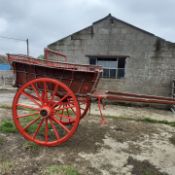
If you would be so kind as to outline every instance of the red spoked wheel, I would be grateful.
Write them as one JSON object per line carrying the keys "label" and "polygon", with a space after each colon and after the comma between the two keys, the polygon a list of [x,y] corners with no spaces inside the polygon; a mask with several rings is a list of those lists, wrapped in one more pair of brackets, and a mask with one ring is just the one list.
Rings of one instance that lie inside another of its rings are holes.
{"label": "red spoked wheel", "polygon": [[77,100],[78,101],[80,108],[80,112],[81,114],[80,119],[82,119],[87,113],[90,107],[90,98],[89,97],[81,96],[83,97],[79,96],[78,95]]}
{"label": "red spoked wheel", "polygon": [[[63,83],[57,80],[49,78],[37,78],[39,79],[32,80],[20,87],[17,92],[14,98],[13,103],[13,119],[16,126],[20,133],[27,139],[41,145],[46,146],[55,146],[60,144],[68,140],[75,132],[78,126],[80,118],[80,110],[78,102],[73,92]],[[71,103],[69,103],[68,99],[71,99]],[[65,125],[65,123],[69,123],[69,125]],[[63,111],[70,111],[68,113]],[[66,101],[67,105],[64,105]],[[73,120],[75,122],[69,122]],[[60,94],[59,96],[56,94]]]}
{"label": "red spoked wheel", "polygon": [[[81,119],[85,116],[87,112],[90,107],[90,98],[86,96],[77,96],[77,100],[79,104],[80,108],[80,119]],[[62,113],[63,113],[68,116],[70,115],[70,113],[74,112],[74,109],[69,106],[72,104],[73,100],[72,98],[67,98],[62,104]],[[61,121],[66,125],[68,125],[74,122],[74,118],[70,118],[73,120],[65,121]],[[69,107],[70,107],[70,110],[66,109]]]}

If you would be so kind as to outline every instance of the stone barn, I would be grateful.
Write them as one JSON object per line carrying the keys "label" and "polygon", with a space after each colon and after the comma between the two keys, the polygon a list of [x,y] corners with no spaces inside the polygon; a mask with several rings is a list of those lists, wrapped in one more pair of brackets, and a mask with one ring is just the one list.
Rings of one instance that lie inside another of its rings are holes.
{"label": "stone barn", "polygon": [[103,65],[103,71],[98,87],[99,90],[109,90],[118,91],[139,93],[166,96],[171,96],[171,85],[172,81],[175,77],[175,44],[165,40],[155,35],[114,17],[110,13],[109,15],[93,23],[89,26],[64,38],[54,42],[48,45],[48,48],[62,52],[67,55],[68,61],[72,63],[84,64]]}

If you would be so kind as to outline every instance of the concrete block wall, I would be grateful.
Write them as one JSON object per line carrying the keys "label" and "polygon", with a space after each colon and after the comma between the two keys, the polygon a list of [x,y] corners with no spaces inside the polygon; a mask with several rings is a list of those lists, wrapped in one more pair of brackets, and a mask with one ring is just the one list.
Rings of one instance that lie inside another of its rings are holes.
{"label": "concrete block wall", "polygon": [[47,46],[51,49],[60,51],[64,53],[68,56],[68,61],[74,63],[85,64],[89,64],[89,59],[86,55],[98,55],[121,56],[128,56],[126,60],[125,77],[121,79],[101,79],[98,86],[98,90],[105,90],[124,91],[138,93],[151,94],[169,96],[171,92],[171,82],[173,78],[174,80],[175,71],[174,67],[175,63],[175,46],[171,43],[164,40],[154,35],[123,22],[112,17],[109,16],[103,20],[97,22],[87,28],[54,43]]}

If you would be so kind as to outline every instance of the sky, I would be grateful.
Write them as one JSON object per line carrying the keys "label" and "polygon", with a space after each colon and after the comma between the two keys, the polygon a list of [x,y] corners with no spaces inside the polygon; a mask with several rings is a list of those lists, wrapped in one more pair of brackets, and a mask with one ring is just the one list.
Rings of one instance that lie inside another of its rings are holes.
{"label": "sky", "polygon": [[[94,22],[106,16],[110,13],[115,17],[152,33],[171,42],[175,42],[175,21],[174,23],[175,15],[174,11],[175,5],[175,0],[0,0],[0,54],[13,53],[26,54],[26,39],[29,38],[29,45],[30,55],[36,57],[43,54],[43,50],[47,45],[82,29],[90,25]],[[3,37],[15,38],[20,40],[7,39]]]}

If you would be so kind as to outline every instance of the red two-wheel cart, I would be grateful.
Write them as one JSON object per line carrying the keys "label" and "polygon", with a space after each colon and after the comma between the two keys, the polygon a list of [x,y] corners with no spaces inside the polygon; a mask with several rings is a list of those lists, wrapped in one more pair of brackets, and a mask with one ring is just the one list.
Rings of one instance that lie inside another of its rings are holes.
{"label": "red two-wheel cart", "polygon": [[12,110],[14,123],[21,134],[27,139],[41,145],[48,146],[56,146],[68,140],[75,132],[79,124],[80,119],[85,116],[90,106],[90,100],[92,96],[97,99],[101,117],[102,115],[100,105],[101,101],[105,98],[123,101],[144,102],[148,103],[171,104],[175,104],[174,99],[167,97],[162,97],[125,93],[107,91],[107,92],[95,92],[102,70],[102,66],[97,66],[73,64],[62,62],[54,62],[48,60],[48,54],[50,52],[66,59],[66,56],[57,52],[46,49],[45,52],[45,59],[41,60],[22,55],[16,55],[8,54],[8,59],[12,66],[16,75],[15,86],[19,88],[14,98]]}
{"label": "red two-wheel cart", "polygon": [[51,52],[66,59],[65,55],[46,49],[45,52],[45,60],[41,60],[21,55],[16,55],[8,54],[8,59],[11,64],[16,75],[16,81],[15,85],[18,89],[13,101],[13,106],[12,110],[14,123],[21,134],[27,139],[41,145],[48,146],[54,146],[62,143],[68,140],[75,132],[79,124],[80,119],[85,116],[90,106],[90,97],[86,94],[94,92],[94,91],[99,80],[102,69],[100,66],[96,66],[72,64],[64,62],[58,62],[48,61],[48,54]]}

